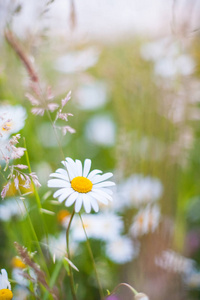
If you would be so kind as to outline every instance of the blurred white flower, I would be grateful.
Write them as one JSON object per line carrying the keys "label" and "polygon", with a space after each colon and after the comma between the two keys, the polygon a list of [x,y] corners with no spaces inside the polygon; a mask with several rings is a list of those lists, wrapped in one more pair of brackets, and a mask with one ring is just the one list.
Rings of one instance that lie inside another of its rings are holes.
{"label": "blurred white flower", "polygon": [[134,244],[132,240],[125,236],[119,236],[114,239],[110,241],[106,244],[106,254],[109,258],[111,260],[116,263],[121,264],[123,264],[133,260],[138,254],[139,252],[139,244]]}
{"label": "blurred white flower", "polygon": [[178,55],[180,56],[174,58],[168,57],[164,57],[156,61],[154,70],[156,74],[161,76],[165,78],[168,78],[178,76],[179,74],[187,76],[187,75],[191,75],[194,71],[195,67],[195,64],[193,60],[190,56],[185,54],[186,55]]}
{"label": "blurred white flower", "polygon": [[179,52],[178,49],[177,45],[167,38],[161,38],[161,39],[151,42],[145,44],[141,47],[141,51],[140,51],[142,58],[148,61],[152,61],[151,60],[155,62],[162,57],[168,56],[171,57],[178,55]]}
{"label": "blurred white flower", "polygon": [[[52,256],[54,261],[57,259],[62,259],[66,256],[67,256],[66,236],[66,232],[64,231],[65,232],[61,232],[58,237],[52,236],[54,235],[49,235],[48,240],[48,246],[47,246]],[[77,249],[77,243],[70,239],[70,251],[71,255],[75,255],[74,254]]]}
{"label": "blurred white flower", "polygon": [[96,81],[94,82],[90,82],[79,87],[78,91],[76,93],[76,98],[77,104],[79,109],[86,110],[94,110],[103,107],[107,101],[107,88],[105,83],[101,81]]}
{"label": "blurred white flower", "polygon": [[187,258],[177,253],[172,250],[165,250],[167,251],[163,251],[161,255],[156,257],[155,260],[155,264],[163,269],[168,271],[171,272],[183,274],[188,274],[193,272],[194,270],[195,264],[194,260]]}
{"label": "blurred white flower", "polygon": [[148,43],[141,47],[141,56],[146,60],[151,60],[155,62],[154,68],[155,74],[159,75],[165,78],[172,78],[179,75],[183,75],[187,76],[193,73],[195,68],[195,63],[191,56],[180,51],[180,47],[175,41],[165,38],[157,41]]}
{"label": "blurred white flower", "polygon": [[194,271],[193,273],[192,271],[190,275],[189,273],[186,277],[184,281],[189,288],[192,289],[199,289],[200,287],[200,272]]}
{"label": "blurred white flower", "polygon": [[14,268],[12,271],[12,277],[15,282],[19,285],[24,286],[28,286],[29,284],[28,278],[27,280],[23,275],[23,270],[19,268]]}
{"label": "blurred white flower", "polygon": [[4,140],[8,139],[11,134],[16,133],[23,128],[25,124],[26,115],[26,111],[22,106],[16,105],[18,106],[5,105],[1,105],[0,108],[0,137],[1,141],[2,139]]}
{"label": "blurred white flower", "polygon": [[99,58],[100,51],[96,48],[91,47],[86,49],[74,51],[63,56],[57,59],[56,63],[55,64],[55,69],[61,72],[66,74],[80,72],[84,71],[93,66],[96,64]]}
{"label": "blurred white flower", "polygon": [[[107,213],[109,212],[101,214],[95,215],[89,215],[83,214],[82,217],[83,222],[88,238],[98,239],[106,241],[112,240],[119,236],[122,231],[124,227],[123,222],[120,216],[118,216],[113,213]],[[85,234],[79,217],[75,218],[74,219],[72,225],[72,234],[73,240],[79,241],[83,241],[86,240]]]}
{"label": "blurred white flower", "polygon": [[8,221],[13,217],[22,217],[25,215],[26,211],[26,209],[22,200],[18,198],[10,198],[12,199],[3,200],[0,204],[0,220],[4,221]]}
{"label": "blurred white flower", "polygon": [[115,185],[112,181],[105,181],[114,175],[111,173],[106,173],[102,175],[98,175],[103,172],[99,170],[94,170],[90,172],[91,164],[91,159],[86,159],[83,167],[80,160],[73,161],[71,158],[67,157],[65,161],[62,161],[63,166],[64,164],[65,169],[57,169],[55,173],[50,174],[50,176],[55,178],[48,181],[48,187],[57,188],[59,189],[53,194],[54,198],[58,197],[58,201],[61,202],[65,201],[65,204],[67,207],[73,205],[75,202],[75,212],[79,212],[83,204],[85,212],[90,213],[92,207],[96,213],[99,209],[98,201],[108,205],[108,201],[112,201],[111,191],[108,187]]}
{"label": "blurred white flower", "polygon": [[140,209],[138,213],[134,218],[133,222],[130,229],[130,233],[135,237],[150,233],[150,232],[153,233],[157,227],[159,223],[160,219],[160,209],[158,205],[154,204],[155,205],[147,205],[146,208],[142,209]]}
{"label": "blurred white flower", "polygon": [[88,140],[92,143],[100,146],[109,147],[113,146],[115,144],[116,134],[116,126],[112,119],[109,115],[96,115],[90,119],[86,125],[85,131],[85,135]]}
{"label": "blurred white flower", "polygon": [[159,179],[152,177],[148,176],[146,177],[140,174],[135,174],[131,176],[118,186],[118,190],[116,196],[116,205],[118,205],[122,207],[130,207],[132,206],[137,208],[144,204],[157,201],[161,197],[163,192],[163,188],[162,184]]}

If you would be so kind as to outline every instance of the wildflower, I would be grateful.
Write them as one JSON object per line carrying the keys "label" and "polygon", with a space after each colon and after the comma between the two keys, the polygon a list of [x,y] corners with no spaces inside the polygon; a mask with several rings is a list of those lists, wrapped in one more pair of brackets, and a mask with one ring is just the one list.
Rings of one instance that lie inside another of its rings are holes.
{"label": "wildflower", "polygon": [[155,258],[155,264],[165,270],[167,270],[170,272],[178,273],[183,274],[189,274],[193,272],[194,268],[194,261],[191,259],[185,257],[171,250],[165,250],[167,251],[163,251],[161,255]]}
{"label": "wildflower", "polygon": [[[88,237],[89,238],[97,239],[107,241],[111,240],[117,236],[122,232],[123,228],[123,223],[122,218],[112,213],[104,213],[106,214],[90,215],[86,214],[82,214],[82,221]],[[86,238],[85,233],[83,229],[82,223],[79,217],[75,217],[73,221],[71,229],[73,240],[78,241],[80,242],[85,240]]]}
{"label": "wildflower", "polygon": [[108,213],[99,214],[97,217],[95,228],[95,231],[93,235],[93,238],[100,239],[106,241],[110,241],[114,239],[120,235],[124,228],[124,224],[122,218],[119,216],[113,213],[109,212],[110,213],[106,212]]}
{"label": "wildflower", "polygon": [[48,181],[48,187],[59,188],[54,194],[54,198],[58,198],[58,202],[66,201],[65,204],[68,207],[75,203],[75,212],[79,212],[83,204],[85,212],[90,213],[91,209],[93,208],[95,212],[98,212],[99,206],[97,200],[105,204],[108,204],[108,201],[113,201],[111,196],[112,192],[107,188],[114,185],[114,183],[106,180],[114,175],[111,173],[106,173],[102,175],[98,175],[103,172],[99,170],[94,170],[90,172],[91,164],[91,159],[86,159],[84,163],[84,168],[80,160],[73,161],[71,158],[67,157],[65,161],[62,161],[62,163],[65,167],[65,169],[57,169],[55,173],[50,174],[50,176],[55,178]]}
{"label": "wildflower", "polygon": [[[49,250],[52,256],[54,261],[57,259],[58,260],[62,259],[67,255],[66,242],[66,232],[61,232],[57,237],[50,235],[49,234],[48,241]],[[77,244],[73,241],[70,241],[70,254],[73,256],[77,248]]]}
{"label": "wildflower", "polygon": [[70,73],[74,73],[84,71],[96,64],[98,60],[100,54],[98,49],[90,47],[90,48],[72,52],[68,54],[57,59],[55,66],[55,69],[63,73],[70,74]]}
{"label": "wildflower", "polygon": [[8,282],[8,277],[7,273],[5,269],[1,269],[0,278],[0,299],[3,300],[11,300],[13,298],[13,294],[11,290],[11,286],[9,280]]}
{"label": "wildflower", "polygon": [[134,174],[124,181],[119,187],[118,192],[120,199],[122,203],[124,202],[126,206],[132,206],[137,208],[141,205],[157,201],[162,195],[163,191],[163,187],[159,179],[153,177],[147,176],[146,177],[141,174]]}
{"label": "wildflower", "polygon": [[109,115],[99,115],[91,118],[86,125],[85,134],[86,138],[92,143],[100,146],[109,147],[113,146],[115,142],[116,131],[116,127],[115,124]]}
{"label": "wildflower", "polygon": [[134,220],[130,229],[131,234],[135,237],[138,236],[146,234],[150,232],[154,232],[158,225],[160,220],[160,210],[158,206],[156,205],[154,205],[152,206],[149,205],[144,209],[139,210],[138,214],[134,217]]}
{"label": "wildflower", "polygon": [[65,227],[67,227],[70,219],[70,212],[67,210],[60,210],[58,214],[57,215],[57,219],[59,223]]}
{"label": "wildflower", "polygon": [[107,91],[105,83],[101,81],[96,81],[94,82],[90,82],[81,86],[78,90],[76,94],[77,102],[77,107],[82,110],[93,110],[98,109],[104,106],[107,100]]}
{"label": "wildflower", "polygon": [[138,254],[139,252],[139,245],[138,243],[134,245],[132,241],[132,240],[125,236],[120,236],[113,240],[108,242],[106,246],[106,255],[114,262],[119,264],[123,264],[128,262],[135,258]]}
{"label": "wildflower", "polygon": [[16,256],[15,258],[14,256],[11,262],[11,263],[13,267],[13,268],[17,268],[22,269],[26,268],[26,266],[20,258]]}
{"label": "wildflower", "polygon": [[17,132],[23,128],[25,123],[26,115],[26,110],[21,106],[16,106],[6,105],[2,105],[4,106],[0,106],[0,135],[1,139],[6,140],[12,134]]}
{"label": "wildflower", "polygon": [[26,209],[24,205],[23,201],[18,198],[10,198],[9,200],[5,201],[4,202],[0,204],[0,220],[4,221],[8,221],[13,217],[23,217],[25,214],[26,213]]}
{"label": "wildflower", "polygon": [[196,272],[193,272],[186,277],[185,282],[189,288],[193,289],[197,288],[195,289],[199,289],[200,287],[200,272],[194,271]]}

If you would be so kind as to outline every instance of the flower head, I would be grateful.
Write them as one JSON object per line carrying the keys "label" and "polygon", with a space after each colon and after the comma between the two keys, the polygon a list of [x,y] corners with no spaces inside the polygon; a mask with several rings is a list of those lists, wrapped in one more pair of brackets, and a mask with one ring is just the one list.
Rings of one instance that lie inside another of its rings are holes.
{"label": "flower head", "polygon": [[131,226],[130,231],[134,238],[135,237],[140,236],[146,234],[150,233],[149,232],[153,233],[156,229],[157,228],[160,221],[160,217],[161,217],[160,213],[160,209],[158,205],[155,204],[151,206],[147,204],[146,208],[139,210],[138,214],[135,216],[133,222]]}
{"label": "flower head", "polygon": [[65,161],[62,161],[63,166],[64,164],[65,169],[61,168],[57,169],[55,173],[50,174],[50,176],[55,178],[48,181],[48,187],[59,188],[54,194],[53,196],[58,199],[59,202],[66,201],[65,204],[68,207],[75,203],[75,212],[79,212],[83,204],[85,212],[90,213],[91,209],[93,208],[95,212],[98,212],[99,206],[97,200],[102,203],[108,204],[108,201],[112,201],[112,191],[108,187],[115,185],[112,181],[105,181],[114,175],[111,173],[99,174],[103,172],[99,170],[94,170],[90,172],[91,164],[91,159],[86,159],[83,167],[80,160],[73,161],[71,158],[67,157]]}
{"label": "flower head", "polygon": [[1,139],[6,140],[12,134],[17,132],[24,127],[26,116],[26,111],[23,107],[19,106],[4,105],[0,107],[0,135]]}
{"label": "flower head", "polygon": [[106,255],[114,262],[119,264],[123,264],[131,261],[138,255],[139,251],[139,243],[135,243],[135,245],[132,240],[126,236],[118,236],[113,240],[109,241],[106,245]]}
{"label": "flower head", "polygon": [[13,294],[11,290],[11,286],[9,281],[8,278],[7,271],[5,269],[1,269],[0,278],[0,299],[3,300],[11,300],[13,298]]}

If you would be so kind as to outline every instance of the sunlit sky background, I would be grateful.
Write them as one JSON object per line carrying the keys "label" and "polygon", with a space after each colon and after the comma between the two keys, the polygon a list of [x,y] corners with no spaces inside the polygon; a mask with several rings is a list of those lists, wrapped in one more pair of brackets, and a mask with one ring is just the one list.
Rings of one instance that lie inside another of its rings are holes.
{"label": "sunlit sky background", "polygon": [[[161,32],[165,34],[171,34],[172,30],[172,24],[179,25],[180,23],[189,19],[190,23],[190,30],[197,30],[199,26],[199,22],[198,17],[200,9],[200,1],[196,0],[83,0],[74,2],[77,26],[73,34],[74,37],[82,37],[90,39],[103,40],[110,41],[131,35],[138,34],[149,34],[157,37]],[[3,22],[3,16],[6,8],[11,7],[13,3],[21,3],[23,7],[21,13],[14,18],[13,27],[16,33],[21,37],[30,32],[37,32],[40,26],[48,26],[50,33],[54,34],[59,32],[64,35],[68,35],[70,31],[69,24],[70,6],[71,0],[56,0],[49,5],[49,11],[42,15],[41,14],[46,6],[47,0],[32,0],[26,1],[0,0],[1,22]]]}

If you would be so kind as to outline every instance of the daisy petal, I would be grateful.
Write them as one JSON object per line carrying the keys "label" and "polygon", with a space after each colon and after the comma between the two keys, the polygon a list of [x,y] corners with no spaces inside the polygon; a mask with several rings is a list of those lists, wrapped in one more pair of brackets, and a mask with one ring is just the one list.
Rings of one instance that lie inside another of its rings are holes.
{"label": "daisy petal", "polygon": [[78,173],[79,173],[77,167],[77,166],[73,159],[72,159],[68,157],[67,156],[66,160],[69,165],[70,165],[70,169],[72,169],[75,176],[79,176]]}
{"label": "daisy petal", "polygon": [[106,182],[101,182],[94,185],[95,188],[104,187],[113,186],[116,184],[114,182],[108,181],[104,181]]}
{"label": "daisy petal", "polygon": [[107,194],[112,195],[113,195],[113,191],[107,188],[98,188],[98,190],[100,190],[107,193]]}
{"label": "daisy petal", "polygon": [[58,201],[61,202],[66,199],[69,195],[70,195],[75,191],[73,189],[69,189],[64,193],[63,193],[59,196]]}
{"label": "daisy petal", "polygon": [[90,170],[91,166],[91,160],[90,159],[86,159],[84,163],[83,176],[83,177],[87,177],[88,174]]}
{"label": "daisy petal", "polygon": [[98,193],[102,196],[111,201],[113,201],[112,197],[105,192],[99,189],[94,189],[96,188],[92,189],[92,191]]}
{"label": "daisy petal", "polygon": [[61,168],[60,168],[56,170],[56,173],[59,173],[67,177],[68,177],[68,181],[69,179],[68,172],[65,170]]}
{"label": "daisy petal", "polygon": [[60,179],[52,179],[50,180],[49,180],[47,184],[49,188],[50,187],[56,187],[54,188],[62,187],[64,188],[72,186],[70,184],[70,183]]}
{"label": "daisy petal", "polygon": [[95,212],[98,212],[99,211],[99,207],[97,202],[96,199],[95,199],[92,197],[90,197],[90,201],[91,205]]}
{"label": "daisy petal", "polygon": [[66,193],[70,190],[72,189],[70,188],[63,188],[58,190],[53,194],[54,199],[55,198],[56,198],[61,195],[61,194]]}
{"label": "daisy petal", "polygon": [[70,206],[76,201],[79,195],[78,192],[75,192],[70,195],[65,203],[65,206],[69,207]]}
{"label": "daisy petal", "polygon": [[92,191],[88,193],[89,195],[93,197],[93,198],[98,200],[99,201],[104,204],[108,204],[108,200],[104,197],[100,195],[99,194]]}
{"label": "daisy petal", "polygon": [[53,173],[48,176],[53,177],[59,178],[65,180],[69,181],[67,180],[69,180],[68,176],[66,177],[65,175],[57,173]]}
{"label": "daisy petal", "polygon": [[96,169],[92,171],[91,171],[88,176],[87,178],[91,180],[92,180],[92,179],[96,174],[101,173],[102,173],[102,171],[97,169]]}
{"label": "daisy petal", "polygon": [[75,161],[78,173],[78,176],[82,176],[82,164],[80,160],[77,160]]}
{"label": "daisy petal", "polygon": [[101,182],[106,180],[113,176],[113,174],[109,172],[110,173],[106,173],[102,175],[96,175],[96,176],[91,179],[93,180],[91,180],[93,184]]}
{"label": "daisy petal", "polygon": [[66,168],[68,171],[70,180],[72,180],[75,176],[76,178],[76,172],[74,172],[73,166],[69,163],[66,161],[62,161],[62,163]]}
{"label": "daisy petal", "polygon": [[80,210],[82,206],[83,200],[82,195],[79,194],[79,195],[76,201],[75,206],[75,212],[77,212],[77,214]]}
{"label": "daisy petal", "polygon": [[90,199],[86,196],[88,195],[83,194],[82,196],[83,200],[83,205],[85,209],[86,213],[90,213],[91,209]]}

